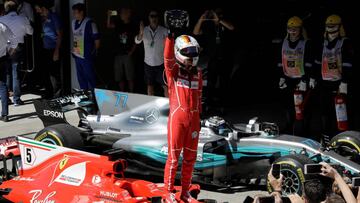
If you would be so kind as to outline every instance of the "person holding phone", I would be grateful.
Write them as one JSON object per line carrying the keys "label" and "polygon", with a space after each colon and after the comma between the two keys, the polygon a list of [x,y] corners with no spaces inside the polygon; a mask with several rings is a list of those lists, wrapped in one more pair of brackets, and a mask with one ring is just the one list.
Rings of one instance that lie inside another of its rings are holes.
{"label": "person holding phone", "polygon": [[[206,10],[201,16],[197,22],[193,30],[194,37],[199,40],[202,50],[200,57],[205,65],[206,63],[208,67],[203,67],[207,72],[207,82],[204,94],[207,106],[211,107],[216,105],[220,102],[216,102],[216,99],[220,101],[221,110],[223,113],[226,103],[229,92],[229,84],[233,63],[232,65],[233,57],[233,31],[235,30],[235,26],[230,21],[225,18],[225,11],[221,8],[217,8],[213,10]],[[219,89],[215,86],[219,78]],[[219,90],[217,94],[217,90]]]}
{"label": "person holding phone", "polygon": [[132,9],[127,7],[120,8],[119,16],[112,16],[117,13],[113,11],[109,11],[108,14],[107,28],[111,29],[115,35],[114,48],[115,53],[114,66],[114,77],[115,81],[118,85],[120,91],[124,91],[128,90],[128,92],[134,92],[135,74],[135,69],[133,55],[136,49],[136,45],[134,40],[136,33],[136,28],[132,21]]}
{"label": "person holding phone", "polygon": [[346,183],[343,178],[337,171],[337,170],[332,167],[327,163],[323,162],[319,163],[322,165],[321,172],[322,170],[321,175],[328,177],[334,180],[337,184],[342,194],[342,195],[347,203],[356,203],[357,201],[350,188]]}

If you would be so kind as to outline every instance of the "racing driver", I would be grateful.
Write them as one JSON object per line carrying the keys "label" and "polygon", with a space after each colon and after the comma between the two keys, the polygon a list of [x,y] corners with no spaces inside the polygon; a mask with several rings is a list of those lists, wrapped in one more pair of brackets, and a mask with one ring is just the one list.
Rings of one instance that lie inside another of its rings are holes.
{"label": "racing driver", "polygon": [[182,190],[180,198],[183,202],[194,202],[196,200],[190,196],[189,190],[191,183],[192,174],[197,155],[197,149],[199,136],[200,124],[201,101],[202,87],[202,74],[200,69],[197,65],[200,47],[198,43],[193,37],[186,35],[182,35],[176,38],[175,44],[173,34],[169,34],[165,42],[164,57],[165,71],[168,84],[169,99],[170,105],[170,110],[168,122],[168,156],[165,168],[164,177],[164,183],[168,193],[165,200],[166,203],[171,203],[176,202],[174,190],[174,183],[180,155],[182,151],[182,161],[181,180]]}

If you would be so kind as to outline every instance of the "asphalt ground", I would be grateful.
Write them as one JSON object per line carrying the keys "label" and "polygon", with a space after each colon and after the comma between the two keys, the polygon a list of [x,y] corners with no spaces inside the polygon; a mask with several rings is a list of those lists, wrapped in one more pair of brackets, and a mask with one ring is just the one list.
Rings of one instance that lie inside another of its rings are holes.
{"label": "asphalt ground", "polygon": [[[37,95],[31,94],[22,95],[22,99],[25,103],[25,105],[16,107],[12,105],[9,106],[9,122],[5,123],[0,120],[0,138],[17,135],[26,137],[33,138],[37,132],[43,128],[43,124],[37,116],[34,108],[32,102],[35,99],[41,98]],[[198,198],[201,199],[213,199],[219,202],[225,202],[234,203],[243,202],[247,196],[253,196],[257,194],[268,194],[264,191],[265,187],[253,186],[239,186],[231,188],[222,188],[207,186],[203,186],[200,194]],[[230,114],[227,113],[228,117],[232,117],[239,122],[242,121],[246,121],[248,117],[261,116],[263,115],[256,115],[254,110],[246,106],[243,108],[248,110],[241,112],[241,119],[239,116],[240,111],[234,111]],[[66,115],[67,119],[72,123],[78,123],[77,114],[73,112]],[[161,178],[157,178],[151,181],[161,182]],[[265,106],[261,108],[267,108]]]}

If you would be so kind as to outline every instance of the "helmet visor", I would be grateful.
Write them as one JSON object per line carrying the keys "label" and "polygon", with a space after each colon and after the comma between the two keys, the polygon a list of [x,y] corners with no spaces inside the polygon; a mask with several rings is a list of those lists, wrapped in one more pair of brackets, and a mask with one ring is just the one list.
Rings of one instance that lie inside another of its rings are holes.
{"label": "helmet visor", "polygon": [[180,50],[180,54],[187,57],[195,57],[199,56],[199,52],[197,48],[198,47],[192,46],[191,47],[187,47]]}

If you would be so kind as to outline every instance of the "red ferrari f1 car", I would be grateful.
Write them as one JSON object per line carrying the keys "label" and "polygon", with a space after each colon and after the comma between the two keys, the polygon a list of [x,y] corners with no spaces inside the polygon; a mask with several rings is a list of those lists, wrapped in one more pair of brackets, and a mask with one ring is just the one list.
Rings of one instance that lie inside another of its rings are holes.
{"label": "red ferrari f1 car", "polygon": [[[108,156],[102,156],[48,144],[39,142],[21,137],[10,137],[0,140],[0,159],[2,167],[0,171],[0,201],[40,203],[52,203],[56,202],[69,203],[81,202],[82,203],[98,203],[113,202],[132,203],[145,202],[150,203],[161,202],[166,194],[163,184],[158,184],[142,180],[127,178],[123,177],[127,164],[126,160],[113,160],[117,151],[110,151]],[[196,197],[200,191],[200,187],[196,185],[191,186],[191,194]],[[177,187],[177,199],[179,199],[180,187]]]}

